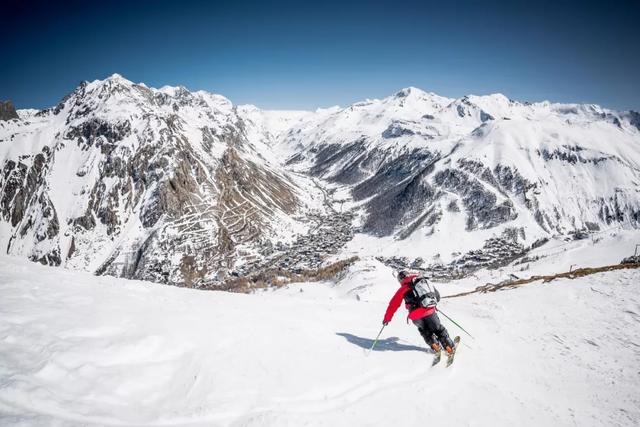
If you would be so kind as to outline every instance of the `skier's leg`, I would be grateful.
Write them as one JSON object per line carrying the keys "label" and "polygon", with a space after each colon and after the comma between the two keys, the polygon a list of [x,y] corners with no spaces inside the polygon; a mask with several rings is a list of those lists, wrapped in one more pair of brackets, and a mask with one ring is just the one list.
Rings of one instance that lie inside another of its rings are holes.
{"label": "skier's leg", "polygon": [[432,349],[437,352],[441,349],[433,333],[428,326],[424,321],[425,318],[417,319],[412,321],[418,328],[419,332],[425,341],[428,346]]}
{"label": "skier's leg", "polygon": [[425,318],[425,322],[430,331],[437,336],[438,340],[445,348],[449,347],[453,350],[454,344],[449,335],[445,327],[441,323],[436,313],[435,313]]}
{"label": "skier's leg", "polygon": [[438,330],[436,333],[440,342],[447,348],[448,347],[452,349],[456,346],[455,345],[453,341],[450,337],[447,330],[440,322],[438,316],[434,312],[434,315],[432,315],[436,318],[438,325]]}

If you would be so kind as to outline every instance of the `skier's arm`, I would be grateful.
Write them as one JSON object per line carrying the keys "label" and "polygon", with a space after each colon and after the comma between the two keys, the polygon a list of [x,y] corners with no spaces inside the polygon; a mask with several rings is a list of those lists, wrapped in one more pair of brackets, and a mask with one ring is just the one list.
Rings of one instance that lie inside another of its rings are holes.
{"label": "skier's arm", "polygon": [[399,288],[390,301],[384,317],[383,323],[388,323],[392,320],[393,316],[402,303],[404,295],[406,291],[406,289],[404,286]]}

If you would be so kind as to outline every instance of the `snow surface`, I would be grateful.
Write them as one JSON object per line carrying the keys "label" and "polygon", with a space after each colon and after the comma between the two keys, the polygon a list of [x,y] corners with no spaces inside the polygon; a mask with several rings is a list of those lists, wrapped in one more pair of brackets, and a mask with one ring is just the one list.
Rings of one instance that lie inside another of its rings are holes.
{"label": "snow surface", "polygon": [[[405,325],[403,310],[384,331],[377,348],[367,356],[365,351],[378,331],[386,303],[396,286],[387,268],[370,259],[362,261],[339,283],[301,284],[251,295],[196,291],[45,267],[3,255],[0,259],[0,425],[192,425],[223,426],[308,425],[564,425],[637,425],[640,414],[640,384],[637,367],[640,363],[640,299],[638,289],[640,270],[626,270],[543,284],[528,285],[515,290],[444,300],[439,307],[468,329],[476,339],[463,335],[460,351],[452,368],[430,367],[431,358],[413,325]],[[354,299],[354,285],[368,288],[366,298]],[[453,293],[455,285],[438,285],[443,294]],[[443,319],[452,334],[461,332]]]}

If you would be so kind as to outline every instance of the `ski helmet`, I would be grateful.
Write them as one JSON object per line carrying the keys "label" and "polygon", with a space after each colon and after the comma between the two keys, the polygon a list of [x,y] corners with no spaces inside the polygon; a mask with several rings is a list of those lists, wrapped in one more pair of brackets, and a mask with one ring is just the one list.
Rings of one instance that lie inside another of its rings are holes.
{"label": "ski helmet", "polygon": [[408,275],[408,273],[406,271],[402,270],[400,270],[397,275],[397,278],[399,282],[402,282]]}

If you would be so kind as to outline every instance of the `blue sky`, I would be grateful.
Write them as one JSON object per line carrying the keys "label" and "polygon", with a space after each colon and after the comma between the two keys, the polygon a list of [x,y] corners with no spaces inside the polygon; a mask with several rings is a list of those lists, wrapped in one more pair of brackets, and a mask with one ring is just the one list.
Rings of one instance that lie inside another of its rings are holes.
{"label": "blue sky", "polygon": [[251,103],[263,108],[311,109],[390,95],[402,87],[415,86],[450,97],[499,92],[520,101],[556,101],[598,103],[611,108],[640,110],[640,1],[599,2],[527,1],[421,1],[357,2],[337,1],[309,2],[228,1],[224,2],[106,1],[87,6],[86,2],[32,2],[11,0],[3,9],[4,24],[0,27],[4,47],[0,62],[0,99],[11,99],[19,108],[52,106],[82,81],[103,78],[117,72],[132,80],[156,87],[180,84],[194,90],[203,89],[224,95],[237,104]]}

